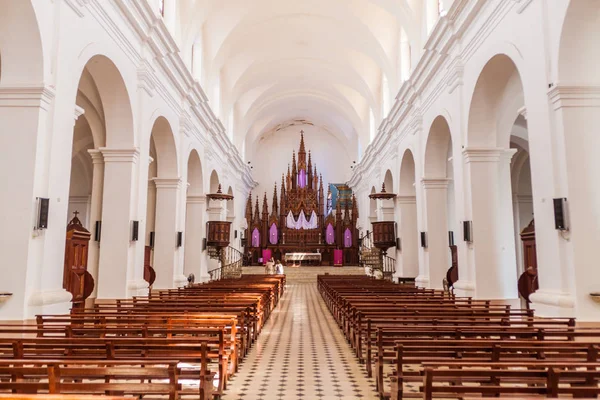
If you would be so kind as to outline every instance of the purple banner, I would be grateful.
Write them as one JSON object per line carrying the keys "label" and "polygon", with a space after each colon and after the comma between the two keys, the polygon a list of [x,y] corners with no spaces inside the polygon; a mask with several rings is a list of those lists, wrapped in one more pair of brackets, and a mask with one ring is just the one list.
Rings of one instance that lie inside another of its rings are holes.
{"label": "purple banner", "polygon": [[270,228],[269,235],[269,240],[272,245],[276,245],[278,241],[278,231],[277,227],[275,223],[273,223]]}
{"label": "purple banner", "polygon": [[344,233],[344,247],[348,248],[351,247],[352,247],[352,234],[350,229],[348,227]]}
{"label": "purple banner", "polygon": [[333,224],[328,224],[327,228],[326,229],[326,243],[329,245],[331,245],[335,243],[335,236],[334,229],[332,225]]}
{"label": "purple banner", "polygon": [[307,179],[306,172],[305,170],[300,170],[298,176],[298,185],[300,188],[304,188],[305,187],[307,183]]}
{"label": "purple banner", "polygon": [[335,249],[334,252],[334,266],[342,266],[343,264],[343,250],[339,249]]}
{"label": "purple banner", "polygon": [[260,234],[258,228],[255,228],[252,233],[252,247],[260,247]]}

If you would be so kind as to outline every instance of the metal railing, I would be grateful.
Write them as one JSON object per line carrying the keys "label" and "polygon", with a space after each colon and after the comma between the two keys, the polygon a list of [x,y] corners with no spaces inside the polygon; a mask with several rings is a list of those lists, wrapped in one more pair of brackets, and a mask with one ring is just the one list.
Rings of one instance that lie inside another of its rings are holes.
{"label": "metal railing", "polygon": [[377,277],[378,271],[382,279],[393,280],[393,276],[396,270],[396,261],[394,258],[384,255],[382,251],[373,245],[372,232],[369,232],[360,239],[361,245],[359,251],[359,264],[363,267],[370,267],[371,275]]}
{"label": "metal railing", "polygon": [[221,265],[219,268],[209,271],[210,280],[213,281],[224,279],[236,279],[240,278],[242,274],[243,254],[237,249],[229,246],[225,248],[215,248],[209,249],[209,254],[211,258],[218,259]]}

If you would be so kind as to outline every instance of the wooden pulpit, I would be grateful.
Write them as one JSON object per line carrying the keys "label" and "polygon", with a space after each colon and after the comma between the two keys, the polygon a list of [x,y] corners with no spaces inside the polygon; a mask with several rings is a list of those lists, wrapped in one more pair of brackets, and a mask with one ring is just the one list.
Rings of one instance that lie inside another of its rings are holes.
{"label": "wooden pulpit", "polygon": [[451,257],[452,262],[451,266],[447,271],[446,275],[446,279],[448,283],[449,288],[453,288],[453,286],[458,280],[458,260],[457,245],[452,245],[448,247],[450,247]]}
{"label": "wooden pulpit", "polygon": [[527,270],[530,266],[537,270],[536,242],[535,235],[535,224],[533,218],[528,226],[524,228],[520,234],[522,242],[523,248],[523,255],[524,269]]}
{"label": "wooden pulpit", "polygon": [[63,276],[63,288],[72,294],[73,308],[77,308],[84,307],[85,301],[91,294],[94,288],[94,279],[87,270],[88,253],[89,243],[91,235],[89,231],[84,228],[77,216],[78,212],[76,210],[74,218],[68,224],[67,229],[65,247],[65,256]]}

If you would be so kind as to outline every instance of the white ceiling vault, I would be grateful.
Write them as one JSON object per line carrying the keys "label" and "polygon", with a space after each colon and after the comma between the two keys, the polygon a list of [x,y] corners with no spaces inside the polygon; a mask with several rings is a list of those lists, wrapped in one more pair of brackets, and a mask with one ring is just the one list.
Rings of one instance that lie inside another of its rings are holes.
{"label": "white ceiling vault", "polygon": [[438,0],[178,0],[165,0],[165,13],[174,13],[172,30],[186,61],[209,97],[211,106],[230,133],[232,140],[240,149],[257,141],[262,136],[291,121],[304,120],[323,127],[356,148],[364,150],[369,143],[372,126],[378,126],[406,75],[402,77],[402,56],[411,58],[402,52],[402,42],[410,42],[409,51],[416,55],[413,43],[422,44],[424,14],[429,3],[439,4]]}

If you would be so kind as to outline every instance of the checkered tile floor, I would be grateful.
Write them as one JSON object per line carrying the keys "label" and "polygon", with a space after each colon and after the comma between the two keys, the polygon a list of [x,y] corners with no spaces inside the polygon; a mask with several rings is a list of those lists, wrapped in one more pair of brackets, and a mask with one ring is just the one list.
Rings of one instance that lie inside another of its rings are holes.
{"label": "checkered tile floor", "polygon": [[296,283],[290,282],[277,308],[272,314],[248,356],[244,360],[238,373],[231,379],[228,389],[223,396],[223,400],[286,399],[378,399],[374,381],[367,378],[364,366],[358,363],[343,335],[333,319],[317,290],[316,283],[300,282]]}

